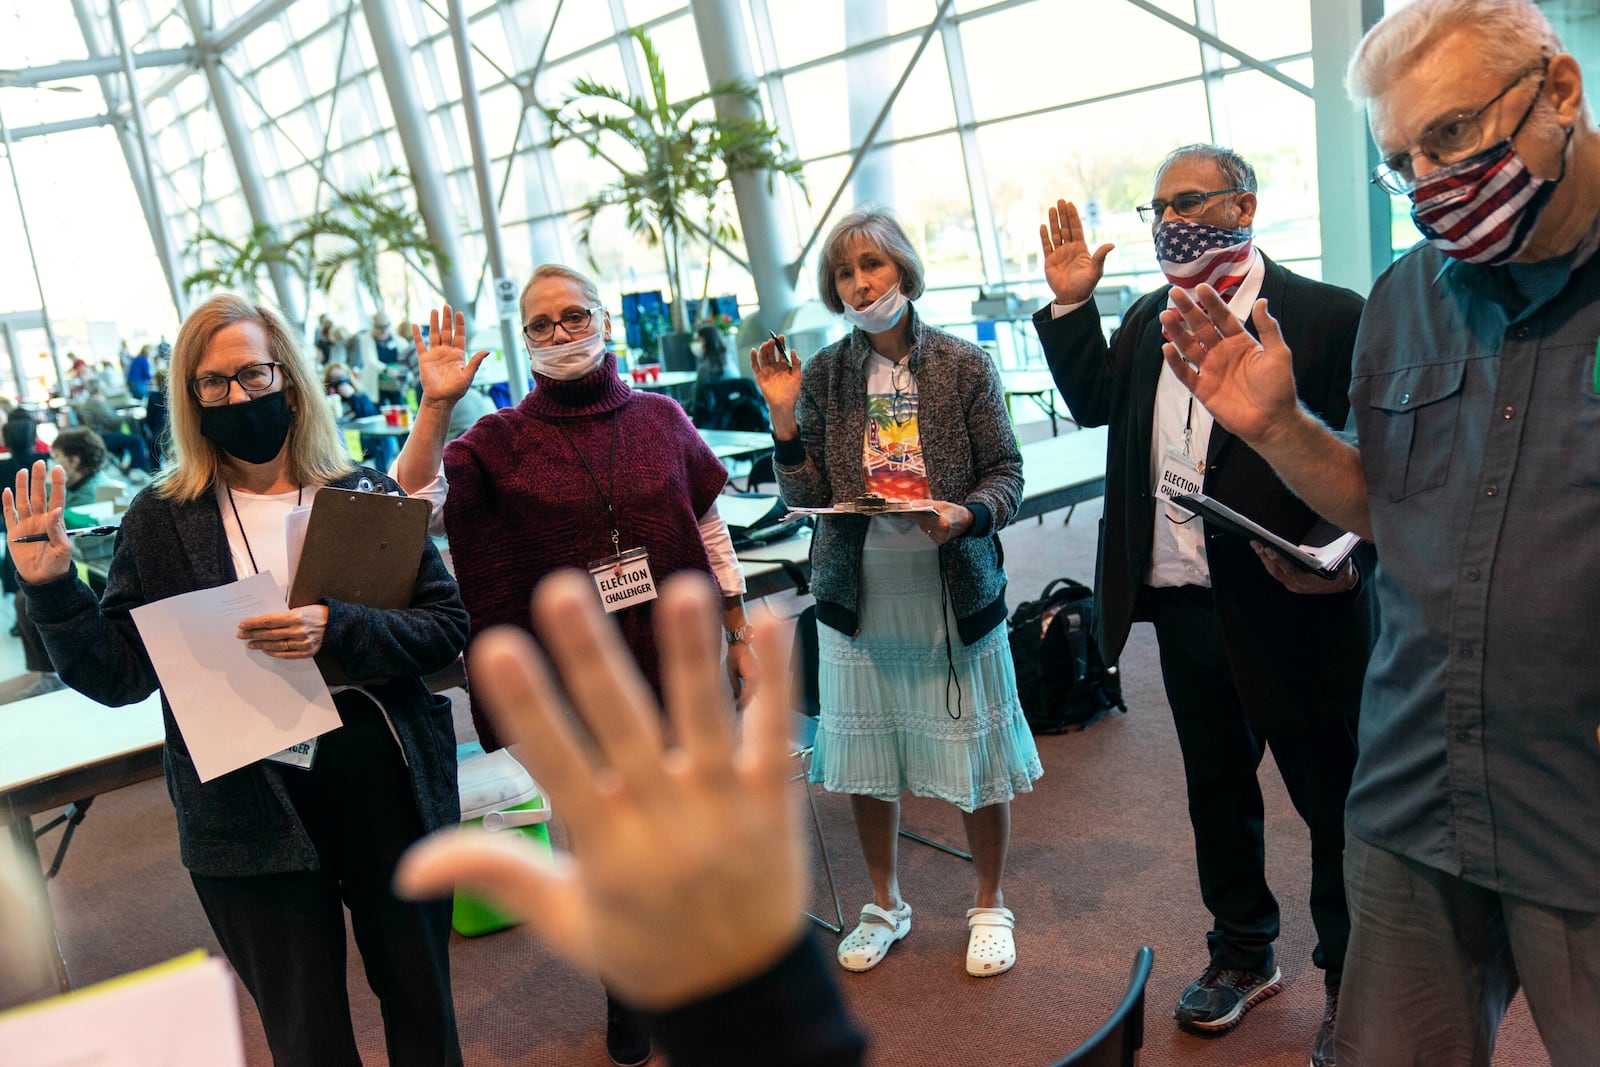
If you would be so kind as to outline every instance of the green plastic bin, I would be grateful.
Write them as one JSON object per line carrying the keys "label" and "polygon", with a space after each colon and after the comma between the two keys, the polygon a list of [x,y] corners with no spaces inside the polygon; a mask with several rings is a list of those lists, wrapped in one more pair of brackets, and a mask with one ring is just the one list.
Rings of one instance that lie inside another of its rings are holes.
{"label": "green plastic bin", "polygon": [[[492,832],[520,832],[548,855],[551,849],[547,825],[551,813],[539,786],[508,749],[464,760],[458,766],[458,774],[463,826],[482,826]],[[462,936],[475,937],[509,928],[517,923],[483,901],[459,890],[454,896],[452,926]]]}

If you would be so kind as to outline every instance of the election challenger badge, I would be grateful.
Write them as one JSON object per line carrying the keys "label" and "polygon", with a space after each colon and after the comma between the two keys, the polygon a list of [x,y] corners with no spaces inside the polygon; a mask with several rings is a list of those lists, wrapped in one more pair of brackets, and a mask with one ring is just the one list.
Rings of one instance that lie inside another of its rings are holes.
{"label": "election challenger badge", "polygon": [[1198,494],[1202,491],[1205,463],[1200,457],[1191,455],[1180,448],[1170,445],[1165,448],[1164,455],[1156,485],[1156,493],[1160,499],[1170,501],[1173,497]]}
{"label": "election challenger badge", "polygon": [[314,737],[308,740],[292,746],[266,757],[270,761],[307,770],[312,768],[319,738]]}
{"label": "election challenger badge", "polygon": [[650,566],[647,549],[637,548],[589,564],[588,569],[595,584],[605,611],[611,613],[652,601],[658,596]]}

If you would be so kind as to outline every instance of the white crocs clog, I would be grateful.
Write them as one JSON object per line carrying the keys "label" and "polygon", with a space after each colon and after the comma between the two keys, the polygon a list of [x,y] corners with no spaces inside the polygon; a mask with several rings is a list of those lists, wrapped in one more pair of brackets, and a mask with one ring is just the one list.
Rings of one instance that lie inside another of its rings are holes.
{"label": "white crocs clog", "polygon": [[852,972],[864,972],[875,966],[885,958],[890,947],[909,932],[911,921],[911,906],[903,901],[891,912],[871,903],[862,908],[859,925],[839,944],[838,959],[841,966]]}
{"label": "white crocs clog", "polygon": [[1013,930],[1015,920],[1012,912],[1006,908],[975,908],[966,912],[970,930],[966,964],[967,973],[979,977],[997,975],[1011,969],[1016,960]]}

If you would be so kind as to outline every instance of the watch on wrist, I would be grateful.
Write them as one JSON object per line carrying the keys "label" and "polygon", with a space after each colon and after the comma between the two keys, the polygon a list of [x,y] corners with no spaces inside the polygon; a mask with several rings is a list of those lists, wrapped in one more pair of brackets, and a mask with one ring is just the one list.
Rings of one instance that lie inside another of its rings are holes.
{"label": "watch on wrist", "polygon": [[753,640],[754,626],[748,623],[733,630],[725,630],[726,639],[729,645],[741,643],[749,643]]}

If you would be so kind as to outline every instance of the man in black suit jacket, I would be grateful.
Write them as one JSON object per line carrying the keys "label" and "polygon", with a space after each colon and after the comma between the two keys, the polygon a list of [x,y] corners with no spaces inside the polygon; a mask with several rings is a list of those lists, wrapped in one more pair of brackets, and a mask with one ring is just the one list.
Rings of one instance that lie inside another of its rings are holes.
{"label": "man in black suit jacket", "polygon": [[[1160,313],[1167,305],[1168,285],[1140,298],[1107,343],[1092,295],[1112,245],[1090,252],[1074,206],[1062,201],[1041,228],[1047,277],[1056,301],[1033,319],[1058,388],[1081,426],[1109,425],[1106,490],[1096,578],[1098,642],[1108,662],[1120,656],[1133,621],[1155,623],[1164,681],[1183,755],[1202,897],[1213,918],[1206,971],[1182,993],[1174,1015],[1185,1029],[1215,1033],[1233,1028],[1251,1005],[1279,991],[1282,979],[1272,954],[1280,915],[1264,874],[1263,804],[1256,774],[1265,747],[1270,747],[1290,796],[1311,832],[1313,869],[1310,906],[1319,941],[1313,961],[1325,971],[1328,1017],[1317,1035],[1312,1064],[1332,1064],[1332,1023],[1349,926],[1342,876],[1343,809],[1356,754],[1354,725],[1371,638],[1371,607],[1355,561],[1331,582],[1297,571],[1275,555],[1231,534],[1212,532],[1157,492],[1162,483],[1185,479],[1275,532],[1298,541],[1315,519],[1254,451],[1212,422],[1162,363]],[[1164,273],[1187,288],[1208,280],[1248,310],[1259,294],[1290,334],[1300,401],[1330,425],[1345,423],[1351,353],[1363,301],[1351,292],[1299,277],[1262,256],[1251,239],[1257,187],[1251,166],[1231,150],[1193,144],[1168,155],[1157,175],[1154,202],[1140,211],[1152,227]]]}

